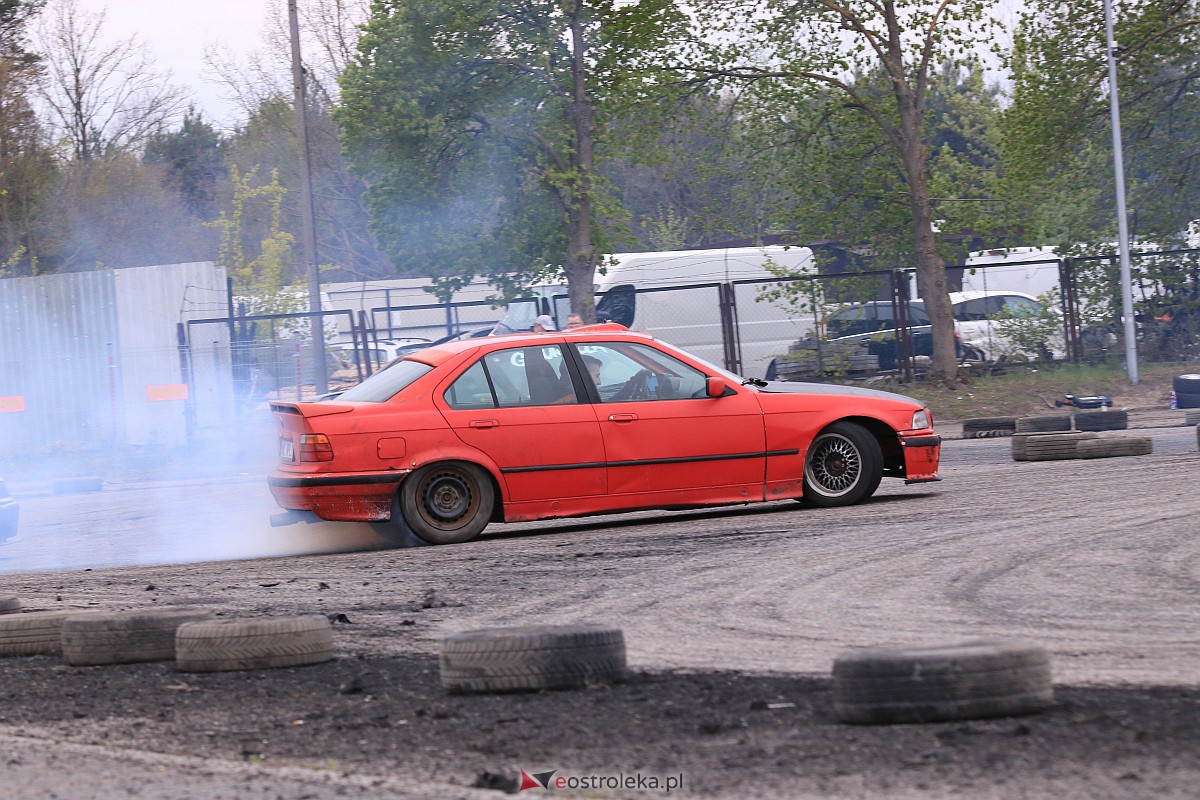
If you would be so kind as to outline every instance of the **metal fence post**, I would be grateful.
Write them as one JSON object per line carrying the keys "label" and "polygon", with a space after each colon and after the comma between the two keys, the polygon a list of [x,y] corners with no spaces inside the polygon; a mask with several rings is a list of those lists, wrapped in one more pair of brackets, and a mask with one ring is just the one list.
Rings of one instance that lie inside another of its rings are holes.
{"label": "metal fence post", "polygon": [[734,284],[724,283],[718,286],[718,294],[725,366],[726,369],[737,374],[741,374],[741,351],[737,320],[736,297]]}

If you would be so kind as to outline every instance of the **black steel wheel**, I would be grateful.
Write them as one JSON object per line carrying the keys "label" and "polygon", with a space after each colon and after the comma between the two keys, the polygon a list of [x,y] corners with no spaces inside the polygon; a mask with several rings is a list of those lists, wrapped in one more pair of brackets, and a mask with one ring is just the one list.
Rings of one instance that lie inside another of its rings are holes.
{"label": "black steel wheel", "polygon": [[804,468],[804,498],[816,505],[828,507],[852,505],[872,495],[879,485],[884,470],[880,445],[871,433],[858,424],[837,421],[815,437],[809,449]]}
{"label": "black steel wheel", "polygon": [[445,462],[425,466],[412,474],[400,485],[400,506],[405,521],[417,537],[431,544],[449,544],[469,541],[481,533],[490,520],[495,501],[492,483],[483,469],[473,464],[462,462]]}

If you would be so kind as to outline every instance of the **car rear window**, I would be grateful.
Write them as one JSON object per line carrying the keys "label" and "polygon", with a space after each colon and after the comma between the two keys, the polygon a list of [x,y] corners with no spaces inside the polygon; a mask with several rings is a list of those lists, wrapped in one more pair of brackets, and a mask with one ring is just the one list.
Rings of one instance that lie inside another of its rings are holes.
{"label": "car rear window", "polygon": [[343,392],[337,399],[342,400],[372,402],[383,402],[390,399],[434,368],[416,361],[402,360],[376,373],[357,385]]}

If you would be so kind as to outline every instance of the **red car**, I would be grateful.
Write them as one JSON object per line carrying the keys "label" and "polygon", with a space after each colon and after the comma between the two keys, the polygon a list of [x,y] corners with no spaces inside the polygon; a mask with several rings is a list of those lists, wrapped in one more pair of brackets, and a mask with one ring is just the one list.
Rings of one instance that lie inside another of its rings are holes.
{"label": "red car", "polygon": [[941,438],[933,431],[930,410],[913,399],[881,391],[832,385],[744,380],[649,336],[609,323],[557,333],[523,334],[458,340],[415,352],[330,401],[270,404],[278,423],[280,466],[268,477],[272,493],[289,518],[370,522],[399,538],[410,532],[434,544],[464,542],[478,536],[487,524],[649,509],[676,509],[797,498],[825,507],[854,504],[872,495],[885,475],[912,483],[937,480]]}

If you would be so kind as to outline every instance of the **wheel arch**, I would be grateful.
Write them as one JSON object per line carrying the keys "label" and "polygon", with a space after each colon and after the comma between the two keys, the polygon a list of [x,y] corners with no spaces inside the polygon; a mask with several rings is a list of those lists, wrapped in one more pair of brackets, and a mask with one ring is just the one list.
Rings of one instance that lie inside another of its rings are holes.
{"label": "wheel arch", "polygon": [[[435,464],[454,463],[464,463],[476,466],[483,470],[488,479],[494,495],[493,511],[489,519],[493,522],[504,522],[504,507],[506,500],[503,483],[498,477],[499,469],[493,461],[478,451],[462,450],[443,451],[438,453],[438,457],[430,458],[414,463],[411,474],[421,469]],[[397,486],[395,494],[399,493],[401,486]]]}
{"label": "wheel arch", "polygon": [[832,420],[821,429],[821,433],[834,424],[840,422],[856,424],[868,431],[879,444],[883,458],[884,476],[903,475],[905,470],[905,461],[903,449],[898,436],[894,428],[885,422],[873,417],[852,415]]}

